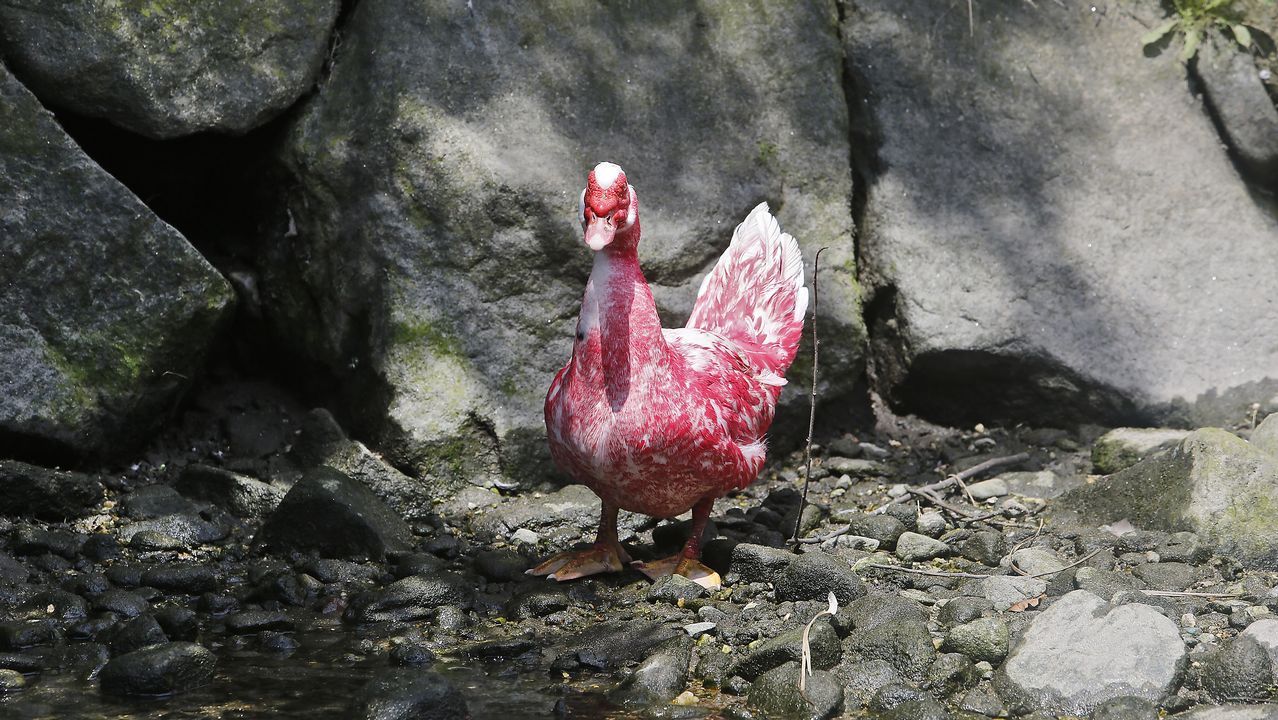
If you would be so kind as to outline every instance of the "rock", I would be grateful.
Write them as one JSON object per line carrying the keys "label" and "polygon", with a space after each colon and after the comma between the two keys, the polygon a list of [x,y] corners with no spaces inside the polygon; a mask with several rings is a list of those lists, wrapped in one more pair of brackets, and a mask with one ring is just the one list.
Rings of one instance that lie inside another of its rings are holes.
{"label": "rock", "polygon": [[1042,547],[1028,547],[1015,551],[1010,558],[1012,563],[1027,575],[1042,577],[1050,581],[1055,574],[1064,568],[1066,564],[1052,551]]}
{"label": "rock", "polygon": [[360,442],[349,439],[335,419],[326,409],[315,409],[307,415],[293,456],[306,468],[324,466],[345,474],[369,489],[403,517],[410,519],[424,518],[434,511],[433,502],[449,498],[435,483],[415,479],[401,472]]}
{"label": "rock", "polygon": [[672,604],[679,604],[703,597],[707,594],[706,588],[687,578],[679,575],[671,575],[658,580],[652,585],[647,594],[647,599],[651,602],[664,602]]}
{"label": "rock", "polygon": [[225,621],[228,634],[250,634],[262,631],[289,631],[294,629],[294,622],[286,613],[279,611],[257,610],[251,610],[233,614],[227,617]]}
{"label": "rock", "polygon": [[187,642],[171,642],[134,651],[114,658],[103,667],[99,675],[100,686],[103,692],[122,695],[165,695],[187,691],[204,684],[211,678],[217,661],[213,653],[199,644]]}
{"label": "rock", "polygon": [[392,583],[381,589],[361,594],[352,600],[344,615],[347,621],[364,623],[391,620],[404,621],[428,618],[437,607],[449,604],[469,604],[473,598],[473,588],[461,577],[445,571],[429,575],[416,575],[407,577]]}
{"label": "rock", "polygon": [[25,677],[19,672],[8,669],[0,669],[0,696],[21,690],[25,688],[27,683]]}
{"label": "rock", "polygon": [[968,492],[974,500],[984,500],[995,497],[1000,497],[1008,494],[1009,490],[1008,485],[1006,480],[1000,477],[996,477],[990,479],[970,484],[967,487]]}
{"label": "rock", "polygon": [[19,650],[29,647],[49,645],[55,644],[59,640],[60,634],[56,625],[52,620],[34,620],[30,621],[10,620],[0,622],[0,650]]}
{"label": "rock", "polygon": [[131,548],[141,551],[177,551],[189,548],[191,543],[186,540],[155,531],[146,530],[134,533],[128,543]]}
{"label": "rock", "polygon": [[406,666],[428,666],[434,663],[436,656],[428,647],[420,643],[412,642],[404,642],[394,646],[389,655],[391,660],[394,664]]}
{"label": "rock", "polygon": [[0,7],[0,46],[11,66],[45,102],[80,114],[102,118],[151,138],[169,138],[207,130],[239,134],[252,129],[289,107],[312,87],[328,48],[329,35],[340,9],[337,0],[309,0],[301,7],[278,2],[237,2],[213,6],[192,0],[155,5],[94,5],[55,7],[23,0],[6,0]]}
{"label": "rock", "polygon": [[436,672],[405,668],[398,668],[381,672],[357,692],[351,703],[349,717],[358,720],[466,720],[469,716],[464,695],[443,676]]}
{"label": "rock", "polygon": [[966,655],[954,652],[946,652],[937,655],[926,674],[923,685],[939,695],[950,695],[970,687],[978,682],[980,675],[975,668],[974,661]]}
{"label": "rock", "polygon": [[1274,413],[1265,417],[1250,435],[1249,441],[1255,448],[1272,456],[1278,457],[1278,413]]}
{"label": "rock", "polygon": [[1195,69],[1207,99],[1214,112],[1213,117],[1219,125],[1241,170],[1263,187],[1278,188],[1278,111],[1260,79],[1251,53],[1238,47],[1233,40],[1220,33],[1208,33],[1206,42],[1200,45]]}
{"label": "rock", "polygon": [[[856,2],[843,17],[843,41],[859,97],[851,105],[856,169],[868,179],[860,244],[879,390],[893,407],[955,426],[977,421],[1062,426],[1088,421],[1106,424],[1213,424],[1237,421],[1256,398],[1276,405],[1275,351],[1268,339],[1278,334],[1278,275],[1268,270],[1278,266],[1278,224],[1237,175],[1207,114],[1187,87],[1186,67],[1169,52],[1150,59],[1135,40],[1163,18],[1156,2],[1099,22],[1086,4],[1011,4],[975,17],[975,31],[952,19],[949,6],[925,0]],[[1227,251],[1203,254],[1203,238],[1229,238]],[[912,29],[935,28],[921,44]],[[1131,277],[1148,279],[1135,289]]]}
{"label": "rock", "polygon": [[503,548],[495,550],[477,552],[474,556],[476,570],[485,577],[496,582],[506,582],[521,579],[529,565],[528,560],[513,550]]}
{"label": "rock", "polygon": [[650,649],[680,634],[677,630],[654,622],[609,620],[592,625],[564,640],[559,648],[560,654],[551,667],[563,670],[584,667],[600,671],[613,671],[628,663],[645,657]]}
{"label": "rock", "polygon": [[1114,607],[1087,591],[1069,592],[1036,617],[1013,644],[1009,656],[995,676],[995,687],[1009,708],[1028,712],[1038,710],[1062,714],[1087,714],[1107,700],[1129,695],[1155,701],[1176,690],[1185,669],[1185,650],[1176,624],[1147,605],[1130,604]]}
{"label": "rock", "polygon": [[1100,474],[1112,474],[1125,469],[1153,455],[1168,451],[1180,443],[1188,435],[1188,431],[1168,428],[1116,428],[1103,435],[1094,442],[1091,455],[1094,471]]}
{"label": "rock", "polygon": [[[590,489],[582,485],[571,485],[535,498],[531,493],[516,497],[493,509],[477,514],[471,518],[471,527],[478,536],[507,539],[518,529],[546,532],[562,531],[565,526],[578,530],[584,535],[593,536],[599,522],[600,500]],[[619,520],[619,530],[623,539],[638,527],[644,516],[632,513],[622,513]]]}
{"label": "rock", "polygon": [[904,522],[897,518],[883,514],[867,514],[859,513],[848,516],[846,520],[850,527],[850,534],[876,539],[884,549],[894,547],[898,539],[907,530]]}
{"label": "rock", "polygon": [[1145,698],[1125,696],[1114,698],[1103,703],[1092,713],[1089,720],[1159,720],[1160,715],[1157,704]]}
{"label": "rock", "polygon": [[923,620],[906,617],[896,617],[879,623],[863,627],[859,623],[846,640],[846,648],[853,658],[861,660],[885,660],[907,677],[918,680],[922,678],[935,658],[936,651],[930,634]]}
{"label": "rock", "polygon": [[284,490],[265,482],[224,469],[198,464],[192,464],[184,468],[176,483],[176,489],[184,496],[219,506],[241,518],[256,518],[268,514],[278,506],[285,494]]}
{"label": "rock", "polygon": [[903,684],[905,680],[898,670],[885,660],[872,660],[849,664],[843,674],[847,679],[845,692],[849,699],[865,705],[885,686],[896,684]]}
{"label": "rock", "polygon": [[166,643],[169,639],[154,616],[145,614],[123,623],[115,628],[110,637],[110,645],[112,654],[117,656],[132,652],[148,646]]}
{"label": "rock", "polygon": [[1205,562],[1210,556],[1210,548],[1203,545],[1195,533],[1187,532],[1172,533],[1170,537],[1158,545],[1156,550],[1161,562],[1167,563],[1171,562],[1193,564],[1199,564]]}
{"label": "rock", "polygon": [[816,671],[806,680],[806,692],[801,692],[798,685],[799,663],[789,662],[762,675],[751,685],[747,701],[748,705],[759,712],[764,717],[800,718],[818,720],[837,716],[843,707],[843,691],[840,683],[830,672]]}
{"label": "rock", "polygon": [[1274,669],[1266,649],[1252,636],[1241,634],[1223,648],[1201,661],[1200,684],[1207,693],[1219,702],[1258,701],[1271,697],[1275,678]]}
{"label": "rock", "polygon": [[978,619],[954,627],[947,633],[941,646],[941,650],[965,655],[975,661],[987,661],[993,664],[999,663],[1008,654],[1010,635],[1007,625],[1001,618],[991,617]]}
{"label": "rock", "polygon": [[523,588],[512,597],[506,604],[504,610],[506,617],[513,619],[526,619],[534,617],[542,617],[565,609],[570,606],[571,602],[566,592],[562,588],[541,584],[537,584]]}
{"label": "rock", "polygon": [[796,556],[786,550],[747,543],[741,543],[732,548],[731,573],[736,576],[737,581],[744,583],[775,581]]}
{"label": "rock", "polygon": [[[81,517],[97,507],[103,498],[103,487],[98,479],[81,473],[49,469],[13,460],[0,460],[0,514],[15,516],[28,516],[54,522]],[[0,433],[4,432],[4,405],[7,401],[0,399]],[[6,343],[0,338],[0,348]],[[8,401],[20,401],[17,397]],[[0,314],[0,325],[4,318]]]}
{"label": "rock", "polygon": [[1090,567],[1079,567],[1075,573],[1074,578],[1074,585],[1076,589],[1088,591],[1107,601],[1111,601],[1117,592],[1140,590],[1146,587],[1145,583],[1129,574],[1103,570]]}
{"label": "rock", "polygon": [[1191,432],[1176,448],[1162,456],[1150,458],[1125,470],[1069,492],[1061,500],[1064,507],[1080,512],[1084,518],[1104,523],[1125,519],[1138,526],[1172,531],[1191,530],[1219,553],[1235,557],[1245,564],[1266,569],[1278,569],[1278,460],[1224,430],[1208,428]]}
{"label": "rock", "polygon": [[221,583],[216,571],[210,565],[173,563],[155,566],[142,572],[140,579],[142,584],[159,589],[195,594],[205,593],[218,589]]}
{"label": "rock", "polygon": [[1066,488],[1066,482],[1056,473],[1050,470],[1023,471],[1004,473],[996,478],[1006,483],[1011,494],[1034,498],[1049,499],[1059,496]]}
{"label": "rock", "polygon": [[959,550],[963,557],[988,566],[995,567],[999,565],[1007,551],[1007,543],[1005,538],[999,533],[991,531],[977,531],[960,545]]}
{"label": "rock", "polygon": [[138,533],[150,532],[168,536],[187,546],[216,542],[225,538],[228,534],[226,530],[213,524],[194,514],[172,515],[131,523],[118,529],[118,540],[130,544]]}
{"label": "rock", "polygon": [[1255,640],[1265,649],[1269,656],[1276,673],[1278,673],[1278,619],[1268,618],[1253,622],[1239,635],[1249,637]]}
{"label": "rock", "polygon": [[1160,562],[1138,565],[1133,571],[1133,575],[1145,583],[1149,587],[1157,590],[1174,591],[1183,591],[1188,589],[1197,582],[1203,579],[1205,575],[1204,569],[1178,562]]}
{"label": "rock", "polygon": [[[139,444],[163,423],[201,364],[206,350],[233,302],[230,286],[174,229],[154,215],[120,183],[90,160],[63,132],[56,121],[4,68],[0,68],[0,196],[6,209],[0,216],[0,289],[0,386],[23,390],[0,394],[0,440],[10,456],[69,452],[89,456],[123,452]],[[92,493],[92,484],[60,502],[74,503]],[[13,12],[12,3],[4,3],[0,12]],[[13,29],[7,17],[0,26]]]}
{"label": "rock", "polygon": [[[751,681],[761,674],[788,661],[800,660],[802,656],[802,640],[803,628],[799,627],[766,640],[755,647],[748,649],[732,664],[728,674],[741,676]],[[809,638],[813,668],[825,670],[838,665],[841,655],[840,637],[825,617],[813,623]]]}
{"label": "rock", "polygon": [[366,488],[345,475],[330,468],[321,467],[308,470],[265,521],[255,540],[278,551],[314,551],[326,557],[350,558],[363,557],[380,560],[388,553],[408,551],[413,544],[411,531],[406,523]]}
{"label": "rock", "polygon": [[[547,381],[568,358],[577,309],[590,262],[570,213],[588,170],[582,158],[616,157],[643,195],[645,268],[661,310],[669,316],[687,315],[700,278],[723,249],[745,210],[766,197],[780,212],[780,222],[808,251],[829,244],[822,308],[830,352],[823,398],[848,396],[861,363],[863,338],[851,240],[850,176],[842,68],[834,8],[823,1],[740,14],[713,4],[674,5],[658,19],[645,10],[573,4],[554,9],[517,5],[469,10],[462,4],[382,0],[354,8],[324,92],[297,117],[283,153],[287,207],[304,244],[278,233],[264,249],[266,291],[279,299],[270,318],[289,344],[342,377],[347,401],[369,418],[374,442],[394,464],[436,486],[541,478],[551,471],[544,433],[543,404]],[[778,431],[806,416],[807,394],[794,382],[785,391]],[[668,37],[675,46],[699,48],[677,62],[660,46],[629,41],[641,35]],[[353,222],[366,241],[351,243],[344,224]],[[359,144],[359,169],[343,160]],[[583,51],[593,71],[581,73]]]}
{"label": "rock", "polygon": [[774,577],[776,596],[778,600],[826,600],[831,591],[840,603],[845,604],[864,596],[866,592],[865,585],[847,562],[837,557],[824,553],[811,551],[794,557],[779,574]]}
{"label": "rock", "polygon": [[887,465],[879,461],[861,458],[849,458],[836,456],[825,458],[820,465],[834,475],[846,474],[853,478],[880,477],[891,474]]}
{"label": "rock", "polygon": [[646,706],[667,703],[683,692],[688,680],[688,671],[693,643],[690,637],[677,636],[662,643],[640,663],[633,673],[625,678],[608,696],[610,700],[622,706]]}
{"label": "rock", "polygon": [[35,674],[40,672],[44,669],[44,665],[40,659],[30,655],[22,653],[6,653],[0,653],[0,668],[17,671],[22,674]]}
{"label": "rock", "polygon": [[950,548],[946,543],[914,532],[906,532],[901,534],[897,540],[895,554],[904,562],[918,562],[945,556],[950,554]]}
{"label": "rock", "polygon": [[947,528],[947,523],[943,516],[939,513],[934,511],[921,512],[916,519],[915,525],[919,533],[934,538],[938,538],[942,536]]}
{"label": "rock", "polygon": [[1278,720],[1278,709],[1272,704],[1231,704],[1231,705],[1211,707],[1200,707],[1188,712],[1170,716],[1175,720]]}
{"label": "rock", "polygon": [[992,601],[979,597],[961,596],[952,599],[941,606],[937,614],[937,621],[946,627],[950,627],[971,622],[994,610]]}
{"label": "rock", "polygon": [[198,512],[194,505],[170,486],[157,484],[141,487],[126,495],[120,504],[122,513],[132,519],[138,520],[178,514],[192,515]]}

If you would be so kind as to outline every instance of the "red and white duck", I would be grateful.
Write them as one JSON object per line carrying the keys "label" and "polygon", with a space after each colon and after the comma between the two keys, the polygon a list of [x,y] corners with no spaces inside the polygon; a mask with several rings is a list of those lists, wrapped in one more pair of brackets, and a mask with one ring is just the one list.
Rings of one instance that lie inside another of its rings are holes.
{"label": "red and white duck", "polygon": [[717,573],[699,562],[701,537],[715,499],[754,482],[765,461],[765,439],[784,380],[800,340],[807,301],[800,250],[794,238],[781,232],[766,203],[757,205],[736,229],[729,247],[702,284],[686,328],[663,329],[639,262],[640,221],[638,196],[619,165],[599,163],[589,175],[578,213],[587,246],[596,254],[583,299],[571,359],[552,381],[544,407],[551,454],[560,468],[602,498],[598,537],[590,549],[560,553],[528,572],[562,580],[622,569],[631,560],[618,541],[616,522],[619,508],[667,519],[692,509],[692,534],[681,552],[671,558],[634,565],[653,579],[676,572],[713,589],[720,583]]}

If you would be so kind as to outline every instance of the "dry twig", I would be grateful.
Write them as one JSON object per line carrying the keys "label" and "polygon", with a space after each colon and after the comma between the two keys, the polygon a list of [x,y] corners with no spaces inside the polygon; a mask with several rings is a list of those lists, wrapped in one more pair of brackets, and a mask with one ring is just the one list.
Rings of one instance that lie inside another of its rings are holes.
{"label": "dry twig", "polygon": [[794,551],[797,552],[801,543],[799,536],[803,514],[807,501],[812,465],[812,444],[814,432],[818,375],[819,340],[817,329],[818,281],[820,254],[829,248],[823,246],[815,253],[812,280],[812,312],[811,321],[813,345],[812,372],[810,395],[810,410],[809,425],[805,448],[805,477],[803,490],[793,533]]}

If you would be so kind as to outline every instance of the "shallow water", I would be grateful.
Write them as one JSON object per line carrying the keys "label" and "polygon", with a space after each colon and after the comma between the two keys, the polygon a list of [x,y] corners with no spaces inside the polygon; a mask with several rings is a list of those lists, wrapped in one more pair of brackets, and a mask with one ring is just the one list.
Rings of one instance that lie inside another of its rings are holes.
{"label": "shallow water", "polygon": [[[0,718],[19,720],[72,719],[80,720],[131,719],[193,720],[198,719],[236,720],[267,717],[347,718],[350,699],[374,674],[388,668],[386,657],[363,658],[350,653],[356,641],[351,630],[332,624],[294,633],[302,647],[288,655],[239,650],[212,645],[220,660],[212,681],[199,689],[166,698],[120,698],[100,693],[96,683],[71,672],[49,672],[29,677],[26,690],[0,698]],[[451,662],[444,657],[431,668],[449,677],[465,696],[473,720],[556,717],[554,707],[562,695],[554,678],[543,675],[519,675],[511,666]],[[623,717],[599,706],[599,712],[571,713],[578,717]]]}

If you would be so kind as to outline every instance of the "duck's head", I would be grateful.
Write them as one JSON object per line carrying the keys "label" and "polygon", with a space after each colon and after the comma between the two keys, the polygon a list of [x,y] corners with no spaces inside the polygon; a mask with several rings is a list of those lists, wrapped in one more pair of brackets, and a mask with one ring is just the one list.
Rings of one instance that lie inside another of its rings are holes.
{"label": "duck's head", "polygon": [[637,245],[639,237],[638,200],[634,188],[629,185],[625,173],[618,165],[608,162],[601,162],[590,172],[586,188],[582,192],[578,215],[584,231],[584,241],[592,250],[597,252],[611,246],[615,249],[632,248]]}

